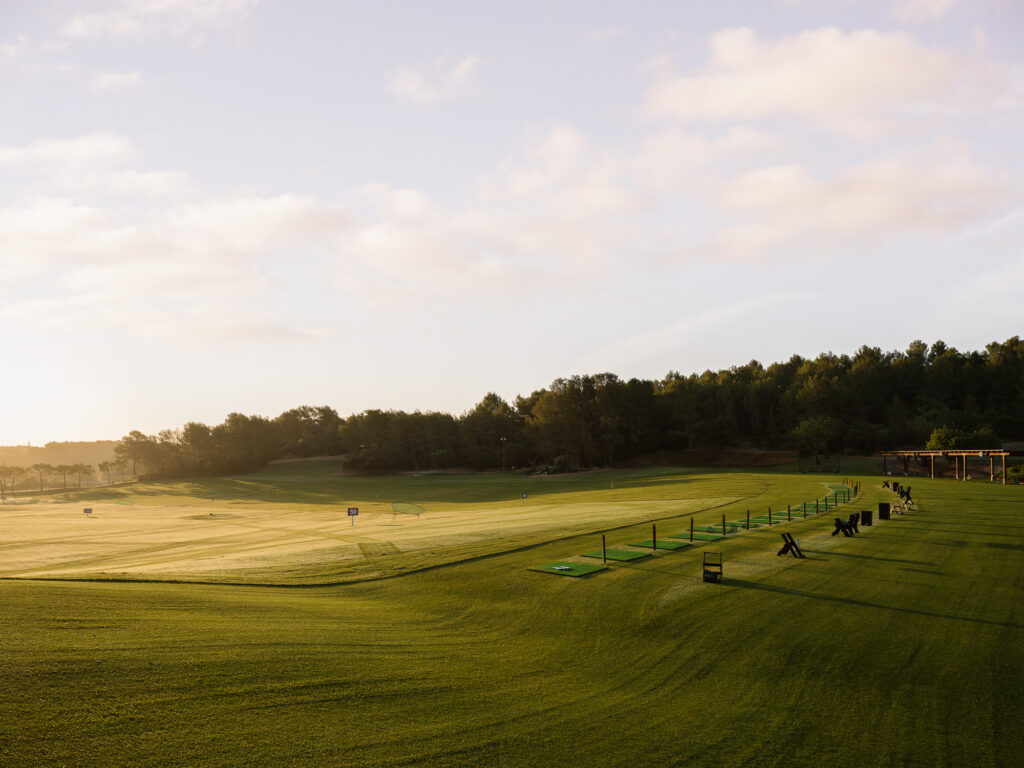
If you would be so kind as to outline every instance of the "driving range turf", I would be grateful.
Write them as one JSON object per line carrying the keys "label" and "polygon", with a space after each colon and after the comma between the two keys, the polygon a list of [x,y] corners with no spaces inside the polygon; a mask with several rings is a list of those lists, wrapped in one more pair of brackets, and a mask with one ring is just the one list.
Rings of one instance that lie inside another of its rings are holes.
{"label": "driving range turf", "polygon": [[[625,551],[657,529],[683,534],[692,516],[700,527],[822,497],[837,479],[769,471],[654,469],[527,479],[493,475],[348,477],[327,463],[276,466],[254,476],[39,495],[0,506],[0,618],[0,766],[84,765],[585,766],[1016,766],[1024,747],[1024,488],[912,478],[916,510],[864,529],[856,538],[832,537],[832,518],[894,498],[877,477],[861,475],[862,497],[835,511],[669,551],[635,550],[649,556],[620,562],[578,579],[530,570],[547,564],[594,565],[605,532],[609,550]],[[723,553],[725,582],[717,586],[699,581],[702,551]],[[800,537],[807,559],[777,557],[782,531]],[[420,504],[425,511],[388,527],[394,500]],[[361,507],[354,528],[344,513],[348,505]]]}

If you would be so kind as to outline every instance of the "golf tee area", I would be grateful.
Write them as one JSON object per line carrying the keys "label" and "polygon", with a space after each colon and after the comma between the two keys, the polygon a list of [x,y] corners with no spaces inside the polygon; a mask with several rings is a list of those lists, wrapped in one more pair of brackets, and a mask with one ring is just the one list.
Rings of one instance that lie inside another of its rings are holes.
{"label": "golf tee area", "polygon": [[[871,461],[846,460],[841,475],[802,474],[793,466],[756,470],[666,467],[529,477],[496,474],[350,475],[328,460],[276,465],[252,475],[13,496],[0,507],[0,684],[0,766],[922,766],[1016,766],[1024,747],[1024,486],[913,477],[913,506],[839,536],[835,519],[897,501]],[[703,552],[721,553],[722,581],[702,581]],[[806,557],[779,556],[783,533],[792,535]]]}

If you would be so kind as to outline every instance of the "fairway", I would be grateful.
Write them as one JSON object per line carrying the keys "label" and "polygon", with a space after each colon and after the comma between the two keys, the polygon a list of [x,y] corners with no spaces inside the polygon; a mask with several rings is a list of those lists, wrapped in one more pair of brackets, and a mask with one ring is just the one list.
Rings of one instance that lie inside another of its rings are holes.
{"label": "fairway", "polygon": [[[1011,766],[1024,751],[1024,557],[1021,488],[914,478],[917,511],[866,527],[856,537],[831,536],[834,517],[893,498],[876,477],[861,477],[866,492],[854,503],[780,528],[800,538],[807,558],[778,557],[780,533],[765,526],[671,552],[629,549],[663,520],[681,535],[691,513],[700,524],[825,495],[834,480],[785,473],[662,469],[539,479],[522,505],[519,479],[496,476],[348,478],[308,466],[301,474],[224,479],[215,502],[190,493],[187,482],[91,492],[95,520],[82,520],[83,499],[41,499],[3,508],[5,530],[0,600],[6,639],[0,646],[0,765],[323,766],[635,766]],[[257,582],[256,552],[273,566],[272,579],[301,584],[331,577],[337,585],[295,587],[26,579],[25,572],[117,579],[119,562],[148,579],[171,573],[194,579],[238,573]],[[398,578],[365,579],[393,555],[358,544],[413,548],[421,540],[419,566]],[[360,506],[355,531],[369,541],[330,541],[332,552],[354,547],[350,560],[327,563],[317,552],[324,536],[352,536],[344,507]],[[385,493],[423,506],[425,511],[392,531]],[[710,548],[724,556],[724,584],[700,582],[701,554]],[[222,547],[236,570],[214,568],[213,547]],[[275,562],[271,536],[279,536],[279,553],[295,566]],[[609,563],[598,562],[602,532],[607,536]],[[421,532],[434,518],[443,532]]]}
{"label": "fairway", "polygon": [[[0,507],[0,522],[7,534],[1,546],[0,577],[54,577],[208,581],[242,583],[336,583],[403,573],[444,563],[533,545],[557,538],[662,519],[684,519],[764,493],[772,485],[770,476],[740,476],[659,470],[615,473],[615,489],[608,488],[608,473],[585,473],[577,476],[516,478],[492,475],[432,475],[371,478],[340,474],[337,462],[306,462],[273,466],[267,472],[235,478],[178,483],[146,484],[19,499]],[[411,507],[413,498],[422,514],[396,514],[395,508]],[[807,484],[808,492],[826,494],[824,484]],[[360,510],[354,521],[346,513],[350,506]]]}

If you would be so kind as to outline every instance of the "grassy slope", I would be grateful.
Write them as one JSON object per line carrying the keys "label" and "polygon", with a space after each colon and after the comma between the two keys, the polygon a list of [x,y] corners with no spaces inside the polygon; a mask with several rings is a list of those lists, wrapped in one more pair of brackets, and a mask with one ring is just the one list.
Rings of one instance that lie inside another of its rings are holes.
{"label": "grassy slope", "polygon": [[[758,530],[707,546],[724,552],[727,583],[718,587],[697,582],[700,548],[661,554],[587,578],[572,579],[526,571],[526,567],[594,549],[593,534],[386,581],[305,589],[137,584],[0,582],[0,610],[6,633],[0,648],[0,765],[25,765],[625,765],[666,763],[691,765],[1008,766],[1024,754],[1024,567],[1020,488],[913,479],[919,510],[850,539],[832,538],[826,518],[797,522],[783,528],[803,538],[807,560],[777,559],[778,532]],[[610,545],[637,539],[640,527],[617,533]],[[888,497],[869,489],[863,507]],[[803,481],[779,474],[778,488]]]}
{"label": "grassy slope", "polygon": [[[559,538],[658,521],[662,536],[688,528],[691,517],[704,524],[741,518],[749,507],[756,514],[825,495],[827,488],[820,478],[780,473],[739,474],[720,469],[693,471],[661,468],[530,478],[486,474],[376,477],[338,476],[335,461],[277,465],[267,472],[240,477],[173,483],[147,483],[55,495],[55,504],[28,504],[14,512],[22,521],[45,520],[33,530],[14,527],[16,544],[0,546],[0,550],[19,549],[7,568],[0,561],[0,576],[112,578],[270,584],[343,583],[395,575],[540,544]],[[427,512],[419,519],[403,517],[392,527],[390,499],[420,503]],[[84,528],[78,506],[92,506],[104,520]],[[351,528],[344,509],[354,504],[360,508],[360,524]],[[216,526],[204,517],[210,510],[229,520]],[[234,555],[260,554],[243,566]],[[195,570],[181,572],[183,559]],[[80,532],[70,545],[68,531]],[[527,505],[522,505],[521,493],[528,493]]]}

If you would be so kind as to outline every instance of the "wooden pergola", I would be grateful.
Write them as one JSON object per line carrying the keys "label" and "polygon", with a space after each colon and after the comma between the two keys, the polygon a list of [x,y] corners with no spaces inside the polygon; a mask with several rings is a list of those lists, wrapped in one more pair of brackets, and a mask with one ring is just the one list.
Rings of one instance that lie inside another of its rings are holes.
{"label": "wooden pergola", "polygon": [[981,449],[979,450],[926,450],[904,451],[883,451],[883,474],[888,474],[887,467],[887,460],[889,456],[903,457],[903,466],[904,476],[909,475],[909,462],[911,458],[929,457],[930,461],[930,477],[935,478],[935,458],[954,458],[956,479],[965,481],[968,479],[967,458],[989,458],[989,480],[994,482],[995,472],[994,457],[1001,457],[1002,467],[1002,484],[1006,485],[1006,457],[1011,455],[1011,451],[999,449]]}

